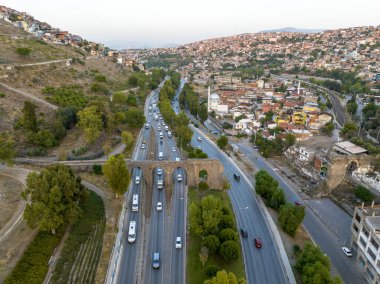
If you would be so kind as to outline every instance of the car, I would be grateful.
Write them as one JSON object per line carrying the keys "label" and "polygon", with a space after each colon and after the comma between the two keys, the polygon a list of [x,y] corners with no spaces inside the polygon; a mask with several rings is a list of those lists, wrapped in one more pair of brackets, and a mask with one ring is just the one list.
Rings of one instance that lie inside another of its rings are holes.
{"label": "car", "polygon": [[299,201],[295,201],[294,204],[298,206],[303,206],[303,204]]}
{"label": "car", "polygon": [[258,146],[255,145],[251,147],[254,149],[258,149]]}
{"label": "car", "polygon": [[162,169],[161,168],[157,168],[157,174],[160,175],[162,174]]}
{"label": "car", "polygon": [[149,112],[148,115],[151,116],[151,112]]}
{"label": "car", "polygon": [[145,146],[147,145],[143,144],[141,145],[141,149],[145,149],[147,147]]}
{"label": "car", "polygon": [[180,174],[178,174],[177,177],[178,182],[181,182],[182,180],[182,175]]}
{"label": "car", "polygon": [[202,138],[200,136],[196,139],[199,141],[202,141]]}
{"label": "car", "polygon": [[248,237],[248,232],[245,228],[241,228],[240,231],[242,236],[244,237]]}
{"label": "car", "polygon": [[143,144],[146,144],[147,143],[147,139],[143,139]]}
{"label": "car", "polygon": [[261,248],[262,246],[262,242],[260,238],[256,237],[255,239],[254,237],[254,241],[256,248]]}
{"label": "car", "polygon": [[197,149],[202,150],[201,146],[197,146]]}
{"label": "car", "polygon": [[140,176],[136,176],[135,179],[135,184],[140,184]]}
{"label": "car", "polygon": [[157,211],[162,211],[162,202],[158,202],[157,205]]}
{"label": "car", "polygon": [[176,148],[174,147],[172,147],[172,151],[175,152],[176,152]]}
{"label": "car", "polygon": [[342,247],[342,250],[345,255],[349,257],[353,256],[352,255],[352,253],[349,248],[345,247]]}
{"label": "car", "polygon": [[153,258],[152,265],[154,269],[159,269],[160,265],[160,257],[158,252],[156,252],[153,254]]}
{"label": "car", "polygon": [[175,246],[176,249],[181,249],[182,247],[182,241],[181,237],[177,237],[176,239]]}
{"label": "car", "polygon": [[180,158],[178,157],[177,156],[175,160],[177,161],[180,161]]}
{"label": "car", "polygon": [[236,174],[234,174],[234,179],[238,181],[240,181],[240,176]]}
{"label": "car", "polygon": [[159,125],[158,127],[158,131],[161,131],[161,127]]}

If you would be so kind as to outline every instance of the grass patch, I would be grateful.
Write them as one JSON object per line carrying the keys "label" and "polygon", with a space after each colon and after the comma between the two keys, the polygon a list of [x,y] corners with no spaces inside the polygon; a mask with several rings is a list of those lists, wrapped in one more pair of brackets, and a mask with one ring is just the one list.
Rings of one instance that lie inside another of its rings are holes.
{"label": "grass patch", "polygon": [[16,267],[12,271],[9,276],[5,279],[4,284],[23,283],[38,284],[43,283],[44,280],[49,267],[48,264],[50,258],[53,253],[54,249],[58,246],[63,235],[65,226],[63,226],[57,230],[55,235],[51,235],[50,233],[43,232],[39,232],[35,238],[30,244],[25,251],[22,257],[17,263]]}
{"label": "grass patch", "polygon": [[[209,254],[208,260],[205,262],[205,266],[202,265],[199,255],[202,245],[202,240],[190,229],[187,239],[187,267],[188,283],[202,283],[209,278],[204,273],[205,268],[210,265],[217,265],[221,271],[223,269],[228,272],[232,272],[236,275],[237,279],[245,278],[245,272],[241,249],[241,245],[239,241],[238,242],[240,253],[240,257],[236,260],[228,263],[221,257],[217,255],[213,255]],[[234,226],[236,230],[236,223],[233,209],[228,196],[226,193],[218,190],[209,190],[202,192],[197,189],[188,189],[188,201],[189,207],[191,203],[201,204],[200,203],[201,198],[208,195],[212,195],[222,201],[223,206],[229,208],[234,221]]]}
{"label": "grass patch", "polygon": [[[105,213],[103,201],[98,195],[91,191],[89,197],[82,206],[83,214],[82,216],[73,226],[69,236],[66,241],[55,268],[52,279],[54,283],[67,283],[71,282],[82,283],[94,283],[95,279],[96,270],[99,260],[102,248],[105,225]],[[74,279],[74,271],[76,275]]]}

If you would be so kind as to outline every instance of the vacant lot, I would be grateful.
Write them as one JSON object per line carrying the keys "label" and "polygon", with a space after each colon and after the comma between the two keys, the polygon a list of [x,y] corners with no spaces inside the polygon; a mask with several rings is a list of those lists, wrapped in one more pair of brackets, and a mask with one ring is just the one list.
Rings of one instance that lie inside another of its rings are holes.
{"label": "vacant lot", "polygon": [[0,217],[1,215],[0,222],[0,229],[10,220],[19,205],[19,203],[21,200],[21,193],[23,189],[23,184],[14,178],[3,175],[0,175]]}

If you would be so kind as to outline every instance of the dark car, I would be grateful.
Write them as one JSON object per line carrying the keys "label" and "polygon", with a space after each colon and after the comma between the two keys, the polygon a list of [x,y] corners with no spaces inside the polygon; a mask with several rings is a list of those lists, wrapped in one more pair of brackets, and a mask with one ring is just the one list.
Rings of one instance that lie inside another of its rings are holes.
{"label": "dark car", "polygon": [[255,238],[254,241],[256,248],[261,248],[262,246],[262,242],[260,238]]}
{"label": "dark car", "polygon": [[245,228],[241,228],[240,231],[242,236],[244,237],[248,237],[248,232]]}
{"label": "dark car", "polygon": [[299,201],[295,201],[294,204],[298,206],[303,206],[303,204]]}
{"label": "dark car", "polygon": [[240,176],[236,174],[234,174],[234,179],[238,181],[240,181]]}

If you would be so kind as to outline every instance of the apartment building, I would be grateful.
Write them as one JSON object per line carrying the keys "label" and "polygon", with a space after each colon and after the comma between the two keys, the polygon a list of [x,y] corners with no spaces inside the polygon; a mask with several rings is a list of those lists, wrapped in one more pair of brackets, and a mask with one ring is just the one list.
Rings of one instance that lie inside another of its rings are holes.
{"label": "apartment building", "polygon": [[351,226],[351,231],[352,235],[351,240],[350,247],[356,262],[360,270],[364,272],[367,282],[373,284],[380,284],[380,205],[374,205],[374,203],[370,206],[364,208],[364,202],[361,207],[356,207]]}

